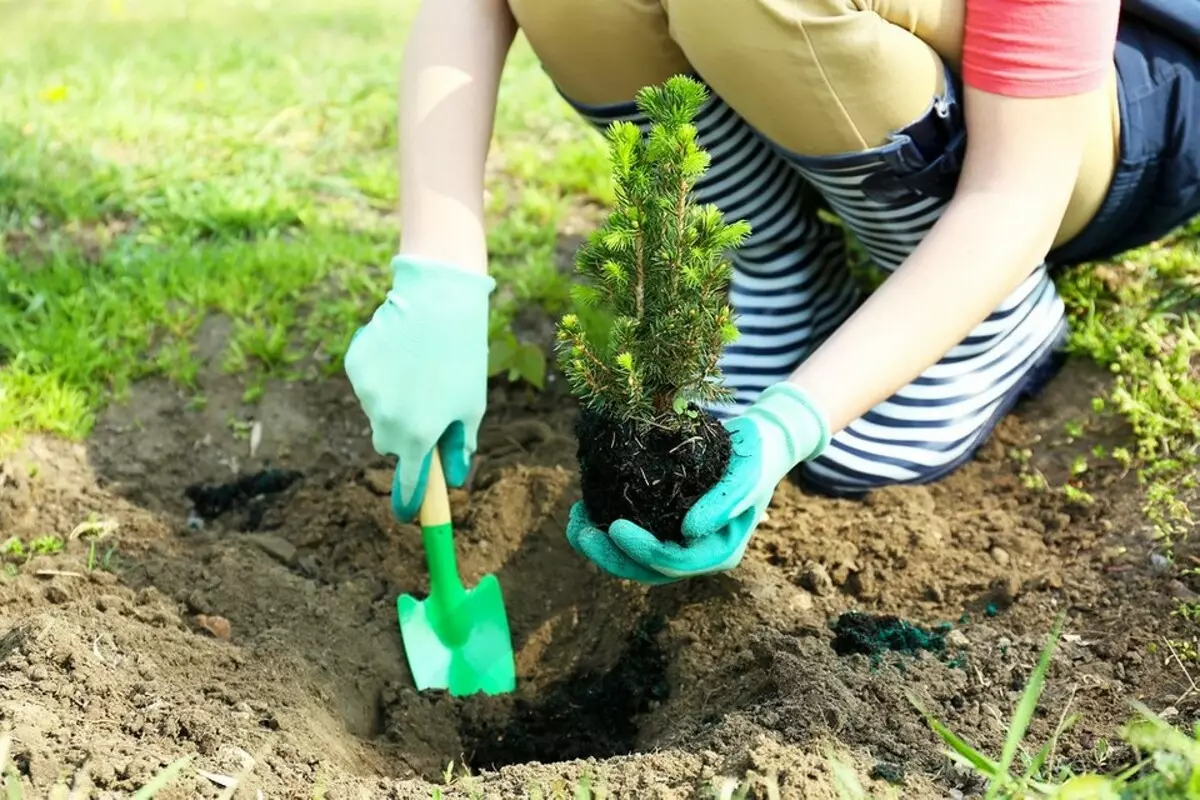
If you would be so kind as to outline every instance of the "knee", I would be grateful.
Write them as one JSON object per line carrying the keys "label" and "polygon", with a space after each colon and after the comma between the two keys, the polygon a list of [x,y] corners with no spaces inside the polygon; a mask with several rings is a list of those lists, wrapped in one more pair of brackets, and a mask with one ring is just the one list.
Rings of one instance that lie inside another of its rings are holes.
{"label": "knee", "polygon": [[876,453],[851,452],[835,447],[818,458],[803,465],[798,471],[797,477],[805,488],[819,495],[836,498],[860,498],[871,492],[890,487],[928,484],[948,476],[973,458],[976,448],[971,448],[957,457],[945,460],[935,456],[929,464],[902,458],[896,458]]}

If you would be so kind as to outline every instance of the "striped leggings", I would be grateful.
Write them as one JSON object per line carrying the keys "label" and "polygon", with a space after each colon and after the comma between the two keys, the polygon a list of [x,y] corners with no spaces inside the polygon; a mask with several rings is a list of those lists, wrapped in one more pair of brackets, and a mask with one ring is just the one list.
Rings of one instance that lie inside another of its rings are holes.
{"label": "striped leggings", "polygon": [[[949,64],[936,57],[936,76],[924,79],[924,105],[890,127],[863,114],[840,149],[820,123],[835,114],[816,100],[787,111],[817,130],[801,150],[806,134],[765,134],[779,120],[764,113],[755,126],[737,111],[739,97],[717,92],[703,70],[695,69],[676,45],[668,0],[509,0],[514,15],[560,91],[584,118],[601,129],[619,118],[646,125],[630,99],[639,87],[682,72],[697,74],[715,89],[696,122],[701,145],[712,155],[710,171],[696,187],[697,200],[716,204],[729,218],[748,220],[753,234],[735,256],[731,296],[741,337],[725,351],[721,365],[734,402],[711,410],[722,416],[738,414],[768,386],[781,381],[857,308],[861,295],[847,268],[842,230],[817,216],[820,205],[832,211],[881,269],[896,270],[932,227],[953,195],[965,141],[957,80]],[[924,483],[941,478],[971,458],[1019,398],[1034,393],[1057,366],[1066,334],[1065,309],[1044,264],[1030,266],[1029,276],[984,322],[913,382],[835,435],[825,453],[801,466],[801,476],[810,487],[832,495],[855,496],[886,485]],[[1110,142],[1106,157],[1095,156],[1074,197],[1059,239],[1068,239],[1088,221],[1103,198],[1112,159]],[[722,0],[724,19],[735,19],[740,8],[776,4],[776,0]],[[791,7],[850,0],[797,0]],[[862,81],[876,80],[861,60]],[[710,6],[708,0],[690,0],[689,8]],[[873,24],[889,25],[872,12]],[[764,53],[776,49],[760,39]],[[566,26],[576,34],[558,36]]]}

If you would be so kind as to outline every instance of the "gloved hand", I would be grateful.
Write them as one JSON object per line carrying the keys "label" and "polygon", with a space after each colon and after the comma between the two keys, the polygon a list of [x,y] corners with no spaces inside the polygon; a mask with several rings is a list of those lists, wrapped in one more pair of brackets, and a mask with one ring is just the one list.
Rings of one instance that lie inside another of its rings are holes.
{"label": "gloved hand", "polygon": [[448,485],[462,487],[477,445],[477,432],[486,407],[488,346],[488,298],[496,283],[491,277],[425,259],[397,256],[392,263],[393,287],[368,324],[355,333],[344,359],[346,372],[371,425],[373,446],[378,453],[398,456],[392,491],[393,512],[401,522],[414,519],[423,500],[432,448],[438,445]]}
{"label": "gloved hand", "polygon": [[658,585],[697,575],[730,570],[740,562],[752,533],[768,505],[779,482],[800,462],[816,457],[828,446],[830,435],[827,420],[802,390],[786,382],[769,387],[743,415],[725,423],[732,436],[732,455],[724,477],[688,511],[682,525],[684,543],[663,542],[643,528],[623,519],[613,522],[606,534],[592,524],[581,500],[571,509],[567,532],[569,542],[579,552],[616,577]]}

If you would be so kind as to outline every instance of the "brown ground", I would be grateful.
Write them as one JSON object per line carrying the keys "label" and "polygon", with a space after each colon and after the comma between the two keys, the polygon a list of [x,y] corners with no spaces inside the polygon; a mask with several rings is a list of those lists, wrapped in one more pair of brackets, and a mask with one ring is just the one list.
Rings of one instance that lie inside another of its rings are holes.
{"label": "brown ground", "polygon": [[[451,760],[465,761],[479,778],[455,783],[446,796],[525,797],[560,789],[586,771],[621,797],[692,797],[722,776],[776,775],[784,797],[834,797],[824,753],[835,748],[866,777],[879,769],[903,774],[905,797],[971,796],[980,786],[943,758],[941,745],[906,699],[910,694],[959,733],[997,754],[1012,710],[1057,612],[1068,611],[1067,629],[1033,733],[1039,744],[1069,708],[1083,717],[1058,748],[1056,762],[1085,768],[1128,717],[1131,698],[1191,720],[1197,698],[1179,700],[1190,680],[1161,647],[1182,623],[1169,614],[1186,587],[1152,560],[1130,478],[1098,474],[1098,505],[1074,508],[1024,487],[1007,449],[1031,445],[1052,481],[1087,444],[1059,442],[1064,421],[1084,417],[1097,377],[1073,365],[1043,400],[1006,424],[978,461],[938,486],[881,492],[864,502],[832,502],[784,485],[741,566],[731,574],[650,590],[604,577],[572,552],[563,534],[568,505],[577,497],[570,404],[555,387],[543,395],[496,389],[471,490],[453,493],[459,550],[468,586],[491,571],[503,585],[517,655],[519,687],[515,697],[454,699],[413,690],[396,624],[395,596],[426,586],[418,531],[389,518],[387,464],[371,454],[365,420],[343,380],[272,386],[257,410],[246,409],[231,379],[209,375],[206,410],[191,412],[168,386],[147,382],[106,414],[86,446],[35,439],[0,468],[0,537],[66,534],[91,514],[120,523],[88,571],[86,542],[74,540],[63,554],[35,559],[0,584],[0,728],[13,731],[15,763],[27,784],[43,793],[61,775],[84,766],[100,793],[123,795],[180,754],[197,754],[190,770],[166,797],[216,797],[220,780],[253,765],[245,784],[269,797],[430,797]],[[945,657],[837,655],[828,621],[848,609],[892,613],[923,624],[954,623]],[[198,520],[184,491],[192,484],[220,484],[270,466],[302,473],[286,490],[243,502],[212,520]],[[252,414],[263,426],[256,455],[228,419]],[[216,323],[205,332],[212,344],[223,338]]]}

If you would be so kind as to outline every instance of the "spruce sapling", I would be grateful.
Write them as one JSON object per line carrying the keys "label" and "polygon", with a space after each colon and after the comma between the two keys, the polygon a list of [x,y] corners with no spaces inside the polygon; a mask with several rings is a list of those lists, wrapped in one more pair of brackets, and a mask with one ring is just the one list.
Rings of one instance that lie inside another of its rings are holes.
{"label": "spruce sapling", "polygon": [[722,477],[730,456],[730,434],[700,405],[728,398],[718,364],[723,349],[738,336],[727,294],[732,271],[725,252],[740,245],[751,231],[746,221],[727,223],[716,206],[696,204],[691,191],[709,167],[709,155],[699,147],[693,120],[707,99],[707,88],[689,77],[677,76],[640,92],[636,102],[652,125],[646,136],[631,122],[615,122],[606,131],[615,187],[615,206],[603,225],[588,238],[577,254],[577,268],[588,281],[575,289],[576,304],[604,312],[612,321],[604,344],[591,341],[576,315],[565,315],[558,329],[558,360],[573,393],[583,404],[577,427],[583,500],[594,523],[603,530],[618,518],[633,521],[664,540],[681,540],[681,523],[687,510]]}

